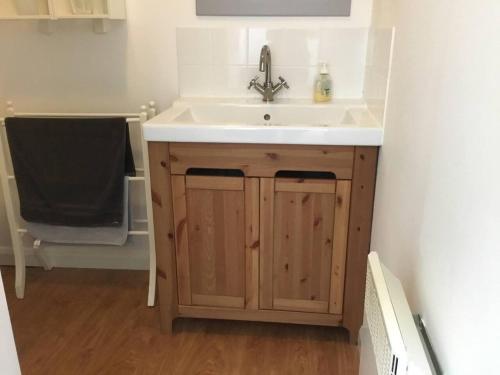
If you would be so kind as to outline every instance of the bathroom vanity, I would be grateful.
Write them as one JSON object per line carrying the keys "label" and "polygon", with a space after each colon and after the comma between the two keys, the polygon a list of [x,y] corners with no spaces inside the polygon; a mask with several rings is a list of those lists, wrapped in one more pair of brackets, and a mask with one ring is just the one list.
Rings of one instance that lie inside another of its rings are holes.
{"label": "bathroom vanity", "polygon": [[334,104],[316,105],[302,101],[281,101],[277,104],[265,104],[253,99],[228,102],[214,99],[194,100],[179,100],[168,110],[144,125],[144,137],[148,143],[157,259],[158,289],[163,330],[171,332],[173,320],[178,317],[225,319],[290,323],[345,327],[350,331],[351,342],[355,342],[362,322],[366,267],[369,248],[378,149],[384,132],[362,102],[340,101]]}

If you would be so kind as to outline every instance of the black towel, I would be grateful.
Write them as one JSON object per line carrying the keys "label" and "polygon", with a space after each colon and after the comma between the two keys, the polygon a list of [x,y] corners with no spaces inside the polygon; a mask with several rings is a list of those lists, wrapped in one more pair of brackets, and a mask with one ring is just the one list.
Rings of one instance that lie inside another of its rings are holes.
{"label": "black towel", "polygon": [[26,221],[56,225],[75,226],[119,226],[123,220],[123,187],[125,175],[136,175],[131,148],[127,121],[123,118],[29,118],[15,117],[6,119],[6,128],[20,200],[21,215]]}

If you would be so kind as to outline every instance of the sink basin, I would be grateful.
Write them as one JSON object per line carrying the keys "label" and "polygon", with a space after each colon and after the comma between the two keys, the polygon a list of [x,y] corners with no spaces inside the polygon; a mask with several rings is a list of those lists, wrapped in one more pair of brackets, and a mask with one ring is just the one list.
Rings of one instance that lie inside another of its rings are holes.
{"label": "sink basin", "polygon": [[361,101],[338,101],[333,104],[315,104],[310,102],[297,100],[283,100],[270,104],[252,99],[229,100],[225,99],[182,99],[175,102],[171,108],[144,124],[144,138],[149,141],[229,143],[299,144],[332,145],[382,145],[383,128]]}

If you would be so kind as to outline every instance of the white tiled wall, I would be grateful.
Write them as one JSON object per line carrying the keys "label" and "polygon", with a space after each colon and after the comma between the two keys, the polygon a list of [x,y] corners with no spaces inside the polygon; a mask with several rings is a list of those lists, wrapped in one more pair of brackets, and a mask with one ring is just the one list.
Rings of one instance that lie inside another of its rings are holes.
{"label": "white tiled wall", "polygon": [[363,92],[368,32],[367,28],[330,28],[282,29],[258,27],[254,28],[177,28],[177,42],[179,85],[180,96],[186,97],[207,96],[239,97],[244,96],[259,96],[256,92],[247,90],[248,82],[256,75],[263,76],[258,70],[260,51],[264,44],[270,45],[272,54],[273,80],[276,81],[280,75],[287,79],[291,89],[280,93],[280,97],[311,98],[314,80],[317,74],[317,65],[319,61],[327,61],[330,65],[331,74],[334,80],[334,96],[338,98],[362,98]]}
{"label": "white tiled wall", "polygon": [[384,117],[390,73],[392,48],[394,35],[394,28],[371,28],[369,34],[369,39],[367,53],[365,78],[364,89],[364,98],[370,110],[375,116],[380,123],[384,123]]}

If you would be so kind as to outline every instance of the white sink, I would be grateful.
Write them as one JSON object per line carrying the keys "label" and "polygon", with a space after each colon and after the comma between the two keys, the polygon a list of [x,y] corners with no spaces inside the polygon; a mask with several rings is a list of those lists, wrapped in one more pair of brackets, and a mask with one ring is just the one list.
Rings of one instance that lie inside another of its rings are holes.
{"label": "white sink", "polygon": [[171,108],[144,124],[144,138],[149,141],[190,142],[241,143],[333,145],[382,145],[383,128],[361,101],[338,101],[333,104],[315,104],[302,100],[280,100],[270,105],[254,99],[243,99],[235,100],[215,99],[181,99],[175,102]]}

